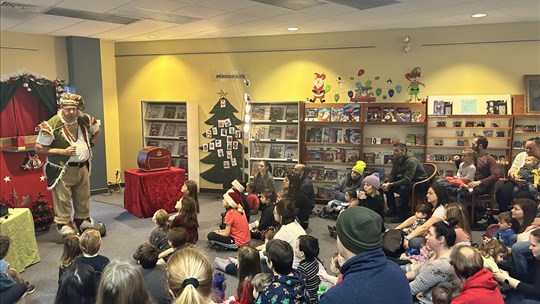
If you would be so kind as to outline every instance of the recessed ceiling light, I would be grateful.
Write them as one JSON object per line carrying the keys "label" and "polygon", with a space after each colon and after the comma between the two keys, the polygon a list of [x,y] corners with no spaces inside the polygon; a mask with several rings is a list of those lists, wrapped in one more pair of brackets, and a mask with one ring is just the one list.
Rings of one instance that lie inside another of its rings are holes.
{"label": "recessed ceiling light", "polygon": [[152,40],[156,40],[160,38],[159,37],[154,35],[148,35],[147,38]]}
{"label": "recessed ceiling light", "polygon": [[299,29],[299,28],[294,26],[291,26],[287,27],[287,30],[292,32],[300,30]]}
{"label": "recessed ceiling light", "polygon": [[472,14],[471,17],[474,18],[482,18],[487,16],[487,14],[483,13],[474,13],[476,14]]}

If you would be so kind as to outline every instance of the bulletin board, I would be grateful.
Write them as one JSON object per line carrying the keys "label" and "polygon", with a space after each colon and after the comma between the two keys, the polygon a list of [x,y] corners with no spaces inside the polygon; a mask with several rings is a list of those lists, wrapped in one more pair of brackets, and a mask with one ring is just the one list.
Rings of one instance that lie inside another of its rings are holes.
{"label": "bulletin board", "polygon": [[512,100],[510,94],[499,94],[495,95],[430,95],[428,98],[428,115],[508,115],[512,114]]}

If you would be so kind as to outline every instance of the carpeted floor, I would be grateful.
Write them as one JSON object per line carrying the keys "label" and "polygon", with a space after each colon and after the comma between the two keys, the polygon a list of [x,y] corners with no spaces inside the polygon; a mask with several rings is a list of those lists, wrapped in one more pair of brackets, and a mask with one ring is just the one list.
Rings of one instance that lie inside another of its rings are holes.
{"label": "carpeted floor", "polygon": [[[112,195],[94,195],[91,199],[91,213],[94,220],[104,222],[107,227],[107,235],[103,240],[100,253],[112,259],[119,259],[134,263],[132,255],[138,245],[147,241],[150,233],[154,228],[150,218],[140,219],[123,209],[123,193],[119,192]],[[24,278],[36,286],[36,291],[25,298],[26,302],[30,304],[45,303],[53,303],[58,285],[58,262],[63,249],[60,238],[55,229],[51,228],[50,230],[36,235],[41,258],[41,262],[27,268],[22,274]],[[234,255],[234,252],[217,252],[208,248],[208,244],[206,236],[209,232],[217,229],[220,219],[220,214],[223,210],[221,194],[213,193],[200,193],[199,198],[201,206],[201,212],[198,218],[200,226],[198,247],[207,254],[211,261],[217,256],[224,257]],[[312,215],[310,222],[310,228],[306,231],[320,240],[320,259],[328,266],[331,255],[337,251],[335,239],[329,236],[327,226],[334,225],[335,221],[325,219]],[[227,296],[234,294],[238,281],[235,277],[227,276]],[[475,232],[473,236],[475,241],[481,240],[480,233]],[[262,242],[254,240],[251,245],[257,246]],[[396,225],[386,223],[387,228]],[[255,220],[259,216],[252,216],[251,221]],[[315,206],[316,211],[323,206]]]}

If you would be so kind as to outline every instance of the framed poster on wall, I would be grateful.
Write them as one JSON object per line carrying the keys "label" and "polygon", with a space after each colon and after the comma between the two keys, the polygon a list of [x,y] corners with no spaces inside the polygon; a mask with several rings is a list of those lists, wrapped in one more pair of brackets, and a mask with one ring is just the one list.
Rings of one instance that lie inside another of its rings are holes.
{"label": "framed poster on wall", "polygon": [[540,75],[524,75],[525,91],[525,103],[527,107],[526,110],[529,113],[540,113]]}

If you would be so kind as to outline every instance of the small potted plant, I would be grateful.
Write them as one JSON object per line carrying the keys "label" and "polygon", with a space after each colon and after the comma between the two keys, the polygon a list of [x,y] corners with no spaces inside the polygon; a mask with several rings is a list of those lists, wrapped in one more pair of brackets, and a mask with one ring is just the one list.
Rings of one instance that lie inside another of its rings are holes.
{"label": "small potted plant", "polygon": [[35,227],[35,231],[45,231],[49,229],[54,220],[54,210],[44,199],[45,196],[40,192],[37,197],[36,201],[32,202],[30,208],[31,214],[32,212]]}

